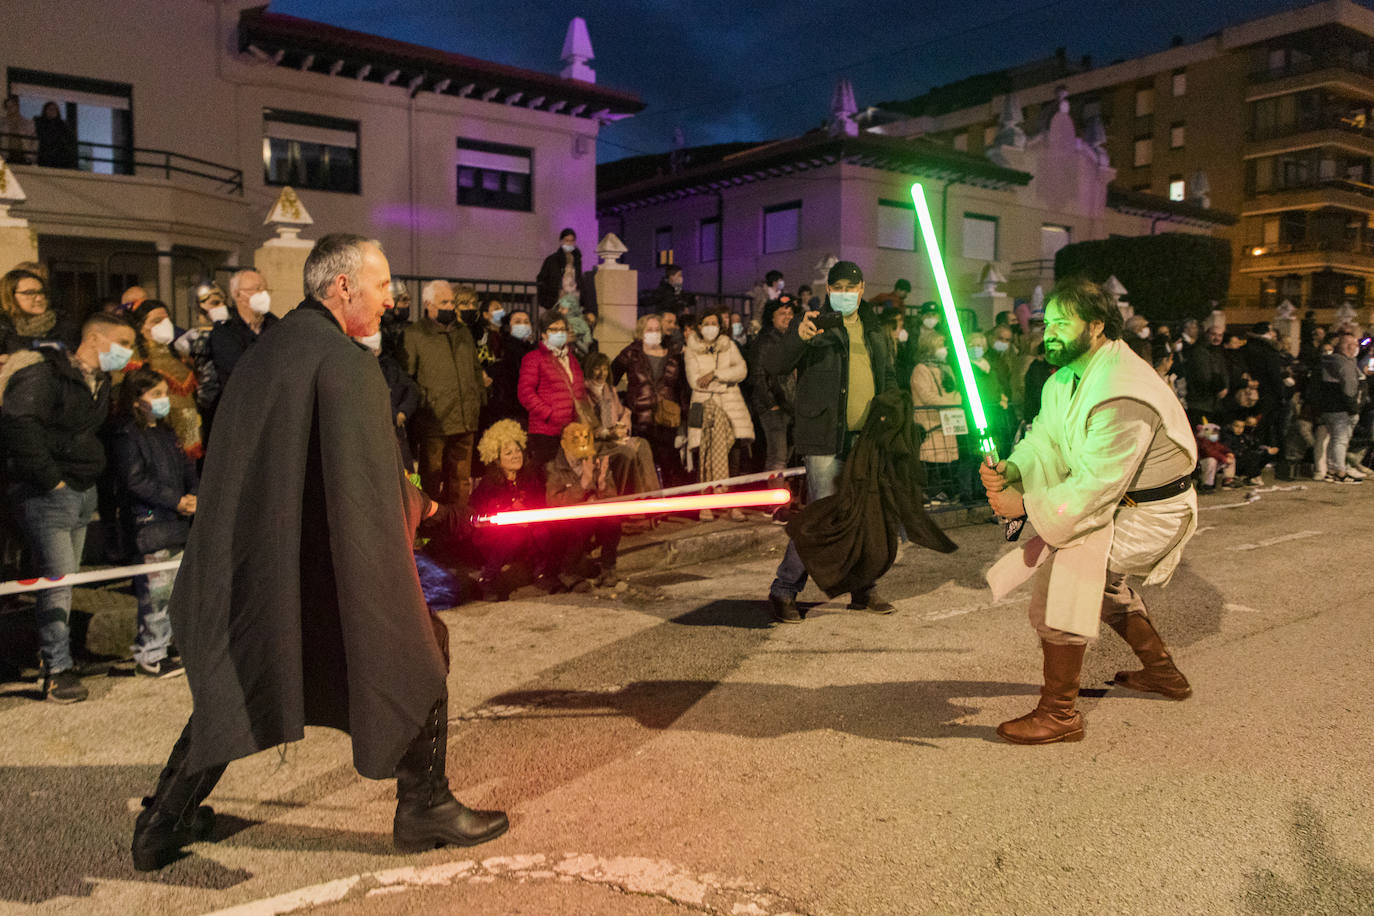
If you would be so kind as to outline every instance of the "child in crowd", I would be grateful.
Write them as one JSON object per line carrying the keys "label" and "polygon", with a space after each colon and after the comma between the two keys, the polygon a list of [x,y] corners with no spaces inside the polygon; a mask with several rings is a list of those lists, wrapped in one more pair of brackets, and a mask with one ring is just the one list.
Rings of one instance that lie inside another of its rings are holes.
{"label": "child in crowd", "polygon": [[1218,425],[1210,422],[1204,417],[1196,427],[1195,434],[1199,458],[1198,469],[1201,478],[1199,489],[1203,493],[1215,491],[1216,485],[1216,476],[1219,469],[1222,473],[1224,487],[1235,487],[1236,461],[1235,456],[1227,446],[1220,442],[1220,429]]}
{"label": "child in crowd", "polygon": [[1259,485],[1262,472],[1264,468],[1278,451],[1277,447],[1266,447],[1260,440],[1257,433],[1258,416],[1253,414],[1247,417],[1235,417],[1230,420],[1227,428],[1220,436],[1220,443],[1230,450],[1235,459],[1235,475],[1251,486]]}

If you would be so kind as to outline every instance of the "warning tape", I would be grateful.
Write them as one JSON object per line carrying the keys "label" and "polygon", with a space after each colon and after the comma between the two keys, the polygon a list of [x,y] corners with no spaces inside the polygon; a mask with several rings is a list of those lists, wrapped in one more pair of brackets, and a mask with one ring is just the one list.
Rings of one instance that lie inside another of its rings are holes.
{"label": "warning tape", "polygon": [[178,559],[135,565],[91,570],[59,576],[23,579],[0,582],[0,596],[19,594],[83,584],[129,578],[140,575],[177,569],[182,561]]}

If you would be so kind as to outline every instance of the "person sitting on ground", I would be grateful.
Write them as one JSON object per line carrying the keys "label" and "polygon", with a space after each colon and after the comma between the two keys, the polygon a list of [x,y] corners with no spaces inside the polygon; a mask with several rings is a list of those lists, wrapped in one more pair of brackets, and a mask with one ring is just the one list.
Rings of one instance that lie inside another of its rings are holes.
{"label": "person sitting on ground", "polygon": [[616,488],[622,494],[651,492],[661,487],[650,445],[644,438],[630,435],[632,416],[609,381],[611,362],[604,354],[595,353],[588,356],[583,368],[585,383],[591,408],[587,420],[595,420],[593,432],[597,445],[597,455],[609,457]]}
{"label": "person sitting on ground", "polygon": [[1195,435],[1198,453],[1198,464],[1197,471],[1200,480],[1199,491],[1206,493],[1216,490],[1216,476],[1220,469],[1224,487],[1229,488],[1235,486],[1236,464],[1235,456],[1227,446],[1220,441],[1220,427],[1204,418],[1195,428]]}
{"label": "person sitting on ground", "polygon": [[[112,439],[113,463],[125,517],[132,527],[131,540],[143,563],[150,564],[179,559],[189,536],[190,518],[196,513],[198,480],[194,462],[181,447],[168,418],[172,405],[165,377],[150,367],[139,367],[126,374],[120,389],[120,414],[126,418]],[[136,638],[132,649],[136,675],[162,679],[185,674],[181,660],[168,655],[173,635],[168,607],[176,570],[165,570],[138,575],[132,580],[138,604]]]}
{"label": "person sitting on ground", "polygon": [[[478,455],[487,469],[471,494],[470,506],[474,515],[480,517],[502,512],[543,508],[546,504],[545,486],[536,470],[527,464],[525,450],[527,436],[520,424],[510,419],[502,419],[493,424],[483,435],[478,444]],[[556,574],[556,545],[548,525],[483,526],[474,532],[473,539],[482,556],[483,563],[477,582],[482,598],[492,601],[507,601],[514,583],[512,566],[526,560],[536,583],[549,592],[563,591],[563,586]]]}
{"label": "person sitting on ground", "polygon": [[1229,420],[1226,429],[1221,432],[1220,442],[1230,450],[1235,459],[1235,476],[1250,486],[1258,486],[1261,482],[1261,475],[1265,467],[1278,452],[1276,447],[1265,446],[1259,438],[1257,430],[1259,415],[1252,414],[1248,417],[1236,417]]}
{"label": "person sitting on ground", "polygon": [[[587,424],[575,421],[563,427],[558,454],[546,465],[546,498],[549,506],[568,506],[592,502],[617,496],[608,456],[597,457],[591,429]],[[621,525],[616,517],[559,522],[553,536],[562,549],[559,558],[559,577],[569,589],[578,590],[581,579],[594,577],[593,585],[614,588],[622,582],[616,571]],[[599,564],[593,564],[589,558],[596,547],[600,549]]]}

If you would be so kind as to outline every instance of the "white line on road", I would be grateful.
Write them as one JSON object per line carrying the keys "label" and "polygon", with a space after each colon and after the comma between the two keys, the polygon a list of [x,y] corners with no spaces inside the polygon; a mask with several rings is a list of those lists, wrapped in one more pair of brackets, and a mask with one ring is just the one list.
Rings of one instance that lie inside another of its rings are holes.
{"label": "white line on road", "polygon": [[798,911],[799,906],[777,895],[716,875],[695,875],[672,863],[639,857],[607,857],[568,852],[557,858],[540,854],[494,857],[479,861],[465,860],[422,867],[405,867],[353,875],[213,912],[210,916],[280,916],[331,903],[421,888],[490,883],[499,877],[524,882],[534,880],[563,881],[572,880],[606,886],[621,892],[657,896],[678,905],[709,913],[775,916]]}
{"label": "white line on road", "polygon": [[1255,614],[1264,613],[1264,611],[1239,604],[1233,603],[1227,603],[1223,605],[1223,611]]}
{"label": "white line on road", "polygon": [[1259,542],[1237,545],[1227,548],[1232,551],[1248,551],[1276,545],[1282,543],[1318,536],[1324,532],[1312,530],[1305,530],[1264,540]]}

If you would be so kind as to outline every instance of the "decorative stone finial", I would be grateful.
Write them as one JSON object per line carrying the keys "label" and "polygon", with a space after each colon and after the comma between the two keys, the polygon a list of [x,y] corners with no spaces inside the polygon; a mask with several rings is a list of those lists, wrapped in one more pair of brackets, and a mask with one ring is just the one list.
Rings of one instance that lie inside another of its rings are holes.
{"label": "decorative stone finial", "polygon": [[614,233],[607,232],[601,239],[597,245],[596,252],[600,260],[598,269],[611,270],[627,270],[629,266],[619,263],[618,259],[629,251],[627,247]]}
{"label": "decorative stone finial", "polygon": [[1126,295],[1128,291],[1113,274],[1102,286],[1103,290],[1117,300]]}
{"label": "decorative stone finial", "polygon": [[999,121],[999,129],[995,139],[996,146],[1010,146],[1019,149],[1025,149],[1026,137],[1021,125],[1023,121],[1022,109],[1015,93],[1008,93],[1004,100],[1003,108]]}
{"label": "decorative stone finial", "polygon": [[277,243],[288,244],[299,242],[298,238],[300,231],[314,222],[293,188],[287,186],[282,188],[278,198],[264,220],[264,225],[271,225],[277,230]]}
{"label": "decorative stone finial", "polygon": [[582,17],[574,17],[570,22],[562,49],[561,58],[565,65],[559,76],[565,79],[573,79],[591,83],[596,81],[595,70],[586,64],[595,57],[585,21]]}
{"label": "decorative stone finial", "polygon": [[859,128],[854,118],[858,111],[852,84],[848,78],[841,77],[837,82],[832,93],[831,114],[828,130],[831,136],[858,136]]}
{"label": "decorative stone finial", "polygon": [[0,226],[13,227],[20,227],[28,225],[25,219],[10,216],[9,211],[11,206],[23,203],[27,200],[27,196],[15,175],[4,160],[0,157]]}
{"label": "decorative stone finial", "polygon": [[998,285],[1006,282],[1006,279],[1000,272],[992,262],[987,262],[980,275],[980,282],[983,288],[983,292],[989,294],[996,294],[1000,292],[997,288]]}

